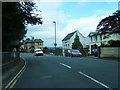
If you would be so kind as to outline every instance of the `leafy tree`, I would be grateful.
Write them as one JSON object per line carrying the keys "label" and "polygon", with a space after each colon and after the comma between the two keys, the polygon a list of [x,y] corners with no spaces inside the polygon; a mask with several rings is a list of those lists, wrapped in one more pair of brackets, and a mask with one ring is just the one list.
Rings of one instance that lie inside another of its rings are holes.
{"label": "leafy tree", "polygon": [[36,3],[31,2],[27,2],[21,1],[19,2],[3,2],[2,5],[2,50],[5,51],[12,51],[14,47],[18,48],[21,46],[19,45],[14,45],[13,43],[17,40],[19,41],[23,39],[23,38],[27,32],[27,30],[26,25],[29,24],[35,25],[36,24],[42,24],[41,18],[39,16],[38,18],[36,14],[34,14],[35,9],[36,11],[35,4]]}
{"label": "leafy tree", "polygon": [[56,48],[56,52],[55,50],[57,56],[60,55],[62,55],[62,49],[60,48]]}
{"label": "leafy tree", "polygon": [[97,30],[100,32],[104,33],[109,32],[109,33],[118,32],[120,33],[120,23],[119,25],[120,21],[120,10],[118,10],[114,13],[113,14],[113,15],[107,17],[101,20],[97,26]]}
{"label": "leafy tree", "polygon": [[77,34],[76,36],[73,43],[72,44],[72,49],[77,49],[81,51],[82,51],[83,47],[79,39],[79,36]]}
{"label": "leafy tree", "polygon": [[46,47],[44,47],[43,52],[45,53],[49,53],[49,49]]}

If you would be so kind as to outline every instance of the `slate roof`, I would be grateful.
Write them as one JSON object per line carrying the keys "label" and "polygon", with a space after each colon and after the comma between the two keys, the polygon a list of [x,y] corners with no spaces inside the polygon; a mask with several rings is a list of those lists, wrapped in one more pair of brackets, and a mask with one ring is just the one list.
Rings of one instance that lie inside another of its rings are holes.
{"label": "slate roof", "polygon": [[37,42],[35,43],[40,42],[44,42],[40,39],[37,39],[33,40],[25,40],[25,42],[30,43],[34,43]]}
{"label": "slate roof", "polygon": [[94,36],[99,32],[90,32],[88,36]]}
{"label": "slate roof", "polygon": [[73,32],[68,34],[62,41],[65,41],[70,39],[74,34],[74,33],[78,32],[76,31]]}
{"label": "slate roof", "polygon": [[35,39],[35,42],[44,42],[40,39]]}

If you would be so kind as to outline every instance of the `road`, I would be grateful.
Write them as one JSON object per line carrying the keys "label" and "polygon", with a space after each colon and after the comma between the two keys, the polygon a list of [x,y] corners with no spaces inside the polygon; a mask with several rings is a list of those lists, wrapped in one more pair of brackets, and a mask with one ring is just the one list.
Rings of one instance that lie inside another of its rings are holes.
{"label": "road", "polygon": [[17,81],[13,88],[118,88],[118,63],[117,61],[109,60],[105,60],[94,58],[89,58],[81,57],[83,58],[74,57],[70,58],[72,57],[56,56],[51,56],[47,55],[41,56],[34,56],[34,54],[30,53],[27,54],[23,53],[21,55],[27,62],[27,67],[23,74],[21,76]]}

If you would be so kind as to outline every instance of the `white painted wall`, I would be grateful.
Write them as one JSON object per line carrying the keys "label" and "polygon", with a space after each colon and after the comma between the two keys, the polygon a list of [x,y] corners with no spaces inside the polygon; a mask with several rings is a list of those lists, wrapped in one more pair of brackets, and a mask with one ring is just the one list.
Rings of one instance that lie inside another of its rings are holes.
{"label": "white painted wall", "polygon": [[89,49],[91,54],[91,45],[94,45],[95,44],[99,46],[102,44],[100,43],[108,44],[108,41],[111,40],[120,40],[120,33],[114,33],[112,34],[111,34],[109,38],[103,39],[103,37],[108,35],[110,34],[103,34],[102,36],[102,40],[100,40],[100,35],[97,35],[97,42],[96,40],[96,36],[92,36],[93,40],[94,41],[91,41],[91,37],[89,37],[89,42],[90,40],[89,46],[90,48]]}
{"label": "white painted wall", "polygon": [[[63,53],[64,56],[64,50],[67,49],[72,49],[72,43],[73,43],[76,36],[77,34],[79,37],[79,39],[81,43],[83,46],[83,48],[85,48],[87,47],[85,46],[90,44],[89,37],[85,37],[78,31],[75,33],[74,34],[69,40],[63,41],[62,40]],[[69,43],[69,47],[68,45]],[[67,45],[67,46],[66,47],[66,45]]]}

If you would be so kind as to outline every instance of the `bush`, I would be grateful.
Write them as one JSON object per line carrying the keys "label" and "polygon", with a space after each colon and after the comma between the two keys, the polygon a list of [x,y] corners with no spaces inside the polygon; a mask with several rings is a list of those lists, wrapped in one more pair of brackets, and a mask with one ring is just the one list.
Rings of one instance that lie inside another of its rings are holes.
{"label": "bush", "polygon": [[101,43],[101,47],[109,47],[109,45],[107,44]]}
{"label": "bush", "polygon": [[112,40],[108,41],[108,44],[113,47],[120,47],[120,40]]}

